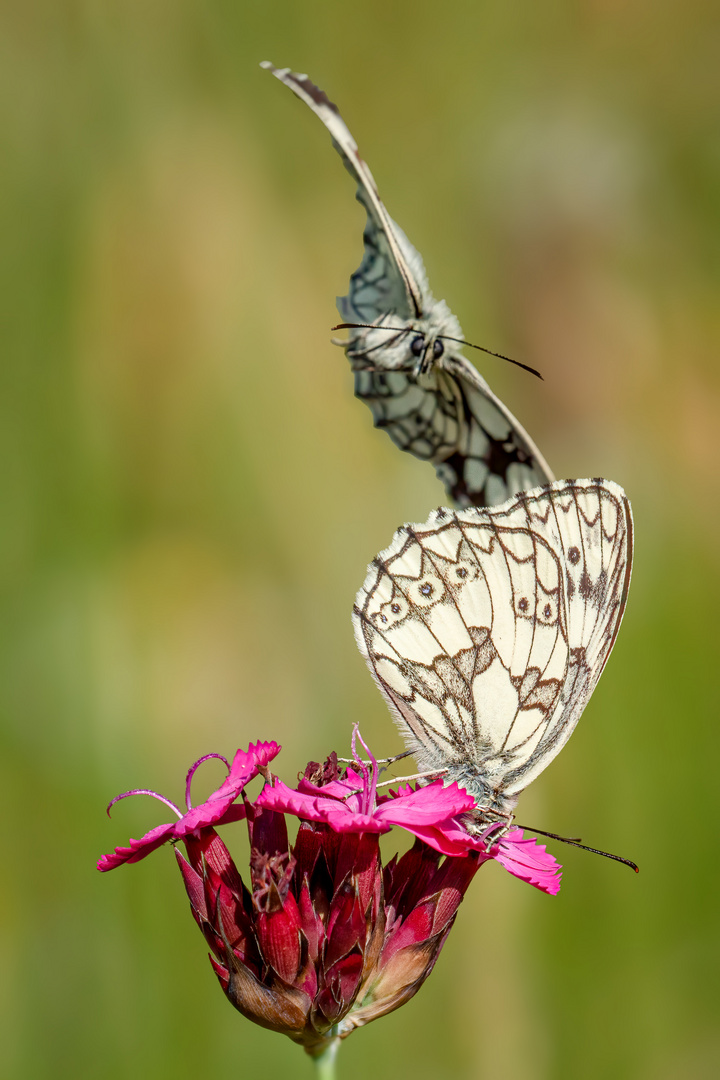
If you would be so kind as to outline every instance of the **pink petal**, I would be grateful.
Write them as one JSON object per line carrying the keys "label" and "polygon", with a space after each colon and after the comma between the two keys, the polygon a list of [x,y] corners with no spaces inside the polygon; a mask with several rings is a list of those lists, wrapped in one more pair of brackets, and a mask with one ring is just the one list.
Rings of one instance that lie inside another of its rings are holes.
{"label": "pink petal", "polygon": [[378,834],[390,831],[391,826],[370,815],[365,815],[347,810],[343,812],[330,812],[324,820],[337,833],[371,833]]}
{"label": "pink petal", "polygon": [[446,855],[462,856],[471,851],[476,852],[482,863],[493,857],[509,872],[550,895],[556,895],[560,889],[561,867],[554,857],[546,851],[546,847],[533,838],[524,838],[522,830],[514,829],[502,839],[498,845],[492,847],[492,854],[488,851],[488,847],[479,837],[473,836],[455,819],[433,824],[414,824],[404,821],[397,822],[430,846]]}
{"label": "pink petal", "polygon": [[454,856],[465,856],[470,851],[476,851],[482,862],[492,857],[486,853],[485,847],[464,829],[455,823],[453,819],[449,819],[443,822],[427,825],[402,825],[406,830],[442,854]]}
{"label": "pink petal", "polygon": [[281,748],[275,741],[250,744],[247,752],[238,748],[234,757],[227,777],[218,789],[210,795],[206,801],[186,813],[176,827],[176,837],[181,838],[201,828],[238,820],[245,817],[244,807],[240,807],[233,813],[229,809],[245,786],[258,775],[260,767],[265,767],[279,752]]}
{"label": "pink petal", "polygon": [[280,751],[280,745],[274,742],[260,742],[249,745],[248,751],[238,750],[233,759],[229,773],[222,785],[209,797],[209,801],[226,799],[232,795],[231,802],[247,784],[258,775],[260,768],[266,767],[269,763]]}
{"label": "pink petal", "polygon": [[190,810],[175,826],[176,838],[182,838],[202,828],[244,819],[246,815],[246,810],[244,804],[233,805],[234,794],[221,800],[215,800],[211,797],[208,801]]}
{"label": "pink petal", "polygon": [[383,799],[376,812],[378,818],[411,830],[413,825],[437,824],[475,807],[475,800],[455,783],[445,787],[440,779],[431,784],[413,790],[410,786],[401,787],[397,794],[391,793],[390,799]]}
{"label": "pink petal", "polygon": [[312,820],[325,820],[321,816],[318,808],[324,801],[333,802],[336,807],[343,805],[335,800],[325,800],[321,797],[303,793],[290,788],[276,777],[272,785],[265,785],[257,799],[255,805],[261,808],[266,808],[285,813],[289,813]]}
{"label": "pink petal", "polygon": [[193,808],[178,821],[159,826],[149,832],[139,840],[130,839],[130,847],[117,847],[113,853],[103,855],[98,862],[98,869],[105,872],[122,864],[140,861],[171,837],[178,839],[187,837],[204,827],[236,821],[246,816],[245,807],[232,805],[244,786],[258,774],[260,768],[264,768],[280,751],[280,745],[273,741],[250,744],[247,751],[238,750],[235,755],[228,776],[218,789],[203,803]]}
{"label": "pink petal", "polygon": [[303,777],[299,782],[298,790],[305,794],[325,796],[343,800],[353,794],[357,794],[364,786],[363,777],[349,767],[345,779],[333,781],[321,786],[315,785]]}
{"label": "pink petal", "polygon": [[534,838],[524,838],[522,830],[516,828],[500,841],[498,853],[494,857],[511,873],[550,895],[555,895],[559,892],[561,881],[561,866],[551,854],[546,851],[546,847]]}
{"label": "pink petal", "polygon": [[125,863],[133,863],[141,860],[163,844],[174,834],[176,826],[175,821],[154,828],[147,833],[139,840],[131,839],[129,847],[117,847],[113,853],[105,854],[98,860],[97,868],[101,871],[107,871]]}
{"label": "pink petal", "polygon": [[290,788],[277,779],[273,786],[266,785],[256,800],[256,806],[269,808],[280,812],[293,814],[303,819],[324,822],[337,832],[370,832],[379,833],[389,831],[390,825],[378,820],[372,816],[354,813],[347,805],[335,799],[309,795]]}

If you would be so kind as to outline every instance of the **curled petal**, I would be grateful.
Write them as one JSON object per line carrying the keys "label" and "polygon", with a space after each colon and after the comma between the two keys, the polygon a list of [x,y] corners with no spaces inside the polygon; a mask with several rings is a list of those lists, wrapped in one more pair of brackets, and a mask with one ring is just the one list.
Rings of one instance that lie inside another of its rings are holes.
{"label": "curled petal", "polygon": [[273,741],[250,744],[247,751],[238,749],[234,757],[227,777],[218,789],[211,795],[203,806],[218,802],[224,803],[226,807],[230,805],[246,785],[260,773],[279,752],[281,748],[279,744]]}
{"label": "curled petal", "polygon": [[[117,847],[113,853],[103,855],[98,863],[98,869],[105,872],[127,862],[135,862],[141,860],[169,839],[186,839],[198,834],[201,829],[242,819],[246,816],[245,806],[241,805],[235,806],[234,802],[246,784],[256,776],[280,752],[281,746],[274,741],[251,743],[247,751],[237,750],[227,777],[218,789],[210,795],[206,801],[182,815],[174,804],[156,793],[142,789],[124,793],[113,800],[110,805],[131,794],[148,793],[161,800],[178,814],[180,820],[157,827],[138,840],[131,839],[129,847]],[[191,780],[198,763],[188,773],[188,785]],[[207,755],[203,760],[220,755]]]}

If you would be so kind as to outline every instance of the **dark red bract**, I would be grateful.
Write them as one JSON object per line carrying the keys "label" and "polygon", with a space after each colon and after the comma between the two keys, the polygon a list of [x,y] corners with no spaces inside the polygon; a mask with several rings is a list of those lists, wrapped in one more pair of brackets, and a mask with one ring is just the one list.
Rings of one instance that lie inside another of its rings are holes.
{"label": "dark red bract", "polygon": [[194,915],[211,948],[214,968],[228,998],[243,1015],[265,1027],[287,1034],[312,1054],[321,1052],[331,1038],[346,1036],[354,1029],[398,1007],[415,994],[432,969],[465,892],[480,864],[476,856],[444,858],[419,840],[402,858],[382,867],[377,834],[335,833],[325,824],[301,823],[295,844],[290,849],[283,814],[262,809],[247,815],[251,840],[250,889],[245,887],[225,845],[211,828],[186,843],[188,859],[176,851]]}

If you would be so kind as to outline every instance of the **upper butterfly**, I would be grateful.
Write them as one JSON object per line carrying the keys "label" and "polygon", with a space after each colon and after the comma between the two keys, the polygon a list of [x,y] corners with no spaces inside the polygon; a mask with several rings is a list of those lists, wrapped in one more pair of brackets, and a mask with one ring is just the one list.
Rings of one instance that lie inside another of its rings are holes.
{"label": "upper butterfly", "polygon": [[500,504],[515,492],[531,489],[554,478],[548,466],[528,434],[457,347],[462,335],[460,324],[445,302],[432,298],[421,257],[389,215],[380,198],[374,180],[336,106],[307,76],[276,68],[267,61],[260,65],[269,70],[311,108],[329,130],[335,147],[358,186],[356,196],[367,212],[363,258],[359,269],[351,276],[348,296],[338,299],[338,308],[346,323],[372,324],[371,328],[351,328],[346,350],[355,374],[355,394],[370,406],[376,427],[384,428],[399,448],[432,462],[451,499],[459,506]]}
{"label": "upper butterfly", "polygon": [[629,587],[632,552],[632,517],[629,503],[619,485],[603,480],[560,481],[521,495],[494,509],[436,510],[425,524],[400,527],[390,546],[376,557],[356,598],[353,619],[357,642],[420,769],[440,772],[448,783],[455,781],[476,798],[480,822],[510,814],[521,791],[545,768],[569,738],[603,670],[619,628]]}

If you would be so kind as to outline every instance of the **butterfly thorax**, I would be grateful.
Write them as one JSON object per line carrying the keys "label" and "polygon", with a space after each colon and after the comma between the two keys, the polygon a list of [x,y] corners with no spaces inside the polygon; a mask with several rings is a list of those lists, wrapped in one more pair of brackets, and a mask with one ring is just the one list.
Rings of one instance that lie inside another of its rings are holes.
{"label": "butterfly thorax", "polygon": [[[518,800],[518,794],[509,795],[502,790],[501,776],[493,777],[493,771],[473,761],[460,761],[450,762],[444,761],[438,770],[446,786],[455,783],[475,799],[477,809],[469,813],[472,819],[480,824],[489,824],[501,817],[506,817],[512,813]],[[433,767],[421,750],[414,753],[422,771],[428,771]]]}
{"label": "butterfly thorax", "polygon": [[458,321],[445,302],[431,300],[422,315],[413,319],[405,319],[392,314],[382,315],[373,326],[353,329],[346,349],[354,370],[395,371],[411,374],[418,378],[429,375],[435,367],[442,369],[448,355],[457,352],[457,344],[449,339],[462,338],[462,330]]}

